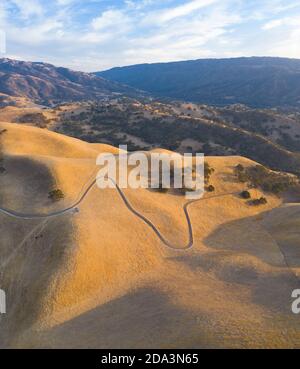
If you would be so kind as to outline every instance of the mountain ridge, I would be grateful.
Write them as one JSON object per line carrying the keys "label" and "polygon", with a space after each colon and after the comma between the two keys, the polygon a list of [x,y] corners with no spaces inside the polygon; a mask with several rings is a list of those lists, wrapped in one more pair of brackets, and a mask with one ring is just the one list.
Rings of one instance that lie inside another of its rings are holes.
{"label": "mountain ridge", "polygon": [[140,94],[135,89],[112,82],[108,81],[103,78],[87,73],[75,71],[67,68],[60,67],[56,67],[52,64],[39,62],[28,62],[4,58],[0,60],[0,93],[9,96],[21,97],[29,99],[37,104],[46,105],[51,105],[67,101],[77,101],[103,99],[107,97],[111,97],[116,94],[136,95]]}
{"label": "mountain ridge", "polygon": [[300,59],[294,59],[274,57],[241,57],[239,58],[217,59],[202,59],[163,63],[141,64],[124,67],[119,67],[96,73],[95,74],[110,80],[128,85],[148,92],[159,97],[182,100],[212,105],[227,105],[239,103],[258,108],[282,106],[300,106]]}

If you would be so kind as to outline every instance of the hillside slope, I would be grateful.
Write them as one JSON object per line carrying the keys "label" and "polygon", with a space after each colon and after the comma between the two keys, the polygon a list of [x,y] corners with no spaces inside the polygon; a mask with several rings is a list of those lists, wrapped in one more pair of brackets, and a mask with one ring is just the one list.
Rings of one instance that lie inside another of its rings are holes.
{"label": "hillside slope", "polygon": [[47,105],[69,101],[75,101],[100,99],[117,94],[124,94],[136,96],[138,92],[133,89],[104,79],[91,74],[73,71],[69,69],[60,67],[56,67],[50,64],[35,62],[27,62],[8,59],[0,59],[0,93],[11,96],[26,98],[38,104]]}
{"label": "hillside slope", "polygon": [[187,103],[164,103],[147,100],[142,102],[135,99],[122,98],[99,102],[90,102],[70,104],[65,104],[52,109],[31,109],[8,107],[0,109],[0,121],[32,124],[42,128],[46,128],[90,142],[104,142],[115,146],[127,144],[130,151],[160,147],[179,152],[202,152],[209,156],[221,156],[236,155],[245,156],[276,170],[300,173],[300,121],[299,114],[287,114],[278,112],[253,110],[242,107],[229,107],[225,109],[218,109],[206,106]]}
{"label": "hillside slope", "polygon": [[[133,348],[258,347],[300,347],[299,319],[290,313],[290,294],[295,285],[294,271],[288,267],[278,244],[263,223],[265,215],[282,204],[280,199],[266,195],[269,203],[261,207],[251,207],[237,195],[244,187],[233,177],[233,167],[239,163],[247,166],[255,163],[244,157],[211,157],[207,159],[215,171],[211,181],[217,190],[189,208],[195,245],[187,251],[182,250],[188,239],[188,230],[182,207],[187,199],[172,192],[165,194],[142,189],[137,190],[125,189],[124,194],[133,207],[151,221],[175,249],[167,248],[148,225],[130,211],[115,189],[100,190],[94,186],[78,207],[78,212],[71,211],[55,217],[39,219],[16,219],[0,212],[0,264],[1,286],[7,293],[9,310],[6,315],[1,316],[0,347]],[[1,150],[5,172],[0,175],[0,207],[23,213],[48,214],[68,207],[74,203],[95,177],[97,170],[95,160],[99,152],[110,152],[117,154],[118,150],[108,145],[92,144],[37,128],[0,122],[0,131],[7,130],[0,136]],[[59,187],[65,195],[64,200],[53,204],[48,198],[48,191]],[[258,197],[264,195],[258,190],[253,190],[253,196]]]}
{"label": "hillside slope", "polygon": [[126,67],[116,68],[96,74],[110,80],[126,84],[149,92],[157,96],[213,105],[224,105],[240,103],[253,107],[300,106],[300,60],[280,58],[236,58],[234,59],[204,59],[189,61],[166,63],[134,65]]}

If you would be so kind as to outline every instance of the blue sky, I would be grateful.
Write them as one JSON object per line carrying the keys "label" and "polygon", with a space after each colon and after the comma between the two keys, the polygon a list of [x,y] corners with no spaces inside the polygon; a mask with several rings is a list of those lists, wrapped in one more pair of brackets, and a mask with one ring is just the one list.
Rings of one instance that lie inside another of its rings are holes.
{"label": "blue sky", "polygon": [[300,58],[300,0],[120,0],[0,0],[0,37],[5,31],[6,37],[6,53],[0,56],[24,60],[48,62],[57,65],[85,71],[103,70],[111,67],[141,63],[160,62],[205,58],[248,56],[276,56]]}

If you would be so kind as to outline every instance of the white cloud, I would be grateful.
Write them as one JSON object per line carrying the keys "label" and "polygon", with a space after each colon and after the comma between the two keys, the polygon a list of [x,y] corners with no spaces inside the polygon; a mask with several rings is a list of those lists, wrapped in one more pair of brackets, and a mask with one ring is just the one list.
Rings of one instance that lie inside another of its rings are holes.
{"label": "white cloud", "polygon": [[114,37],[112,34],[106,33],[88,32],[90,33],[86,33],[80,37],[79,37],[78,41],[83,42],[89,43],[91,44],[95,44],[99,45],[104,43],[110,40]]}
{"label": "white cloud", "polygon": [[277,20],[273,20],[266,23],[262,28],[264,30],[270,30],[277,27],[282,25],[283,24],[283,20],[281,19],[275,19]]}
{"label": "white cloud", "polygon": [[300,23],[300,16],[294,15],[296,16],[291,16],[273,20],[263,25],[263,30],[272,33],[277,36],[272,38],[275,38],[270,46],[269,44],[269,55],[283,55],[287,57],[300,58],[300,31],[299,27]]}
{"label": "white cloud", "polygon": [[[203,57],[219,57],[255,55],[299,56],[299,34],[300,14],[293,0],[220,0],[167,0],[159,2],[158,0],[124,0],[122,5],[111,7],[108,0],[56,0],[47,2],[43,0],[0,0],[0,28],[5,28],[8,38],[7,49],[9,57],[16,55],[26,60],[41,60],[59,65],[90,71],[105,69],[113,66],[140,63],[202,58]],[[20,10],[17,14],[12,2]]]}
{"label": "white cloud", "polygon": [[154,4],[156,0],[125,0],[125,3],[128,9],[134,9],[139,10],[151,5]]}
{"label": "white cloud", "polygon": [[49,41],[57,40],[62,37],[63,33],[63,23],[57,20],[53,19],[48,19],[37,25],[26,27],[19,28],[17,27],[11,27],[9,31],[9,41],[8,48],[10,48],[10,44],[13,42],[20,44],[21,43],[25,46],[45,44]]}
{"label": "white cloud", "polygon": [[278,56],[279,55],[284,55],[285,57],[296,58],[300,58],[300,29],[295,29],[290,32],[286,34],[285,35],[284,39],[281,40],[270,47],[269,52],[270,55]]}
{"label": "white cloud", "polygon": [[11,0],[11,3],[18,7],[20,11],[20,15],[24,18],[28,18],[32,16],[42,16],[44,12],[43,7],[39,1],[40,0],[25,0],[27,1],[21,0]]}
{"label": "white cloud", "polygon": [[299,27],[300,25],[300,16],[289,16],[291,17],[286,17],[279,19],[275,19],[270,21],[263,25],[262,29],[265,30],[271,30],[275,28],[283,26],[292,27]]}
{"label": "white cloud", "polygon": [[187,16],[192,13],[215,3],[218,0],[193,0],[183,5],[171,8],[165,10],[161,10],[151,13],[145,18],[144,23],[147,24],[160,24],[182,17]]}
{"label": "white cloud", "polygon": [[0,3],[0,27],[3,27],[5,23],[6,17],[6,10],[3,3]]}
{"label": "white cloud", "polygon": [[140,62],[148,62],[177,60],[216,56],[218,52],[210,47],[209,42],[221,45],[231,45],[225,36],[229,31],[227,27],[237,24],[242,20],[236,13],[226,11],[223,7],[218,7],[206,12],[205,16],[198,14],[192,18],[187,18],[183,17],[175,22],[168,23],[162,26],[155,33],[134,38],[130,40],[124,53],[125,60],[127,64],[134,63],[134,58]]}
{"label": "white cloud", "polygon": [[65,6],[75,2],[77,0],[56,0],[56,3],[60,6]]}
{"label": "white cloud", "polygon": [[120,26],[123,26],[128,24],[129,19],[126,14],[119,10],[109,10],[104,12],[98,17],[93,19],[91,24],[93,29],[97,31],[101,30],[105,30],[112,27],[116,28]]}

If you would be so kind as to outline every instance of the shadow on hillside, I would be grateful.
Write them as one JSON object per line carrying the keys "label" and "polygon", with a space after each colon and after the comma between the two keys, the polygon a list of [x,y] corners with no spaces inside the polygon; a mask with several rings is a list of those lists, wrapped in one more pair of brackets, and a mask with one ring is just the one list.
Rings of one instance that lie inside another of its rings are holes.
{"label": "shadow on hillside", "polygon": [[[299,287],[299,278],[287,267],[282,254],[283,245],[281,243],[280,248],[273,247],[263,246],[269,236],[267,231],[252,217],[242,219],[230,222],[224,224],[219,227],[204,240],[204,244],[215,251],[199,254],[189,255],[187,254],[172,258],[172,260],[182,263],[189,267],[192,272],[211,272],[222,282],[249,286],[251,290],[253,302],[284,313],[290,313],[291,309],[291,292]],[[260,268],[260,261],[274,268],[269,269]],[[298,258],[298,264],[293,267],[300,267],[300,263]],[[256,236],[255,232],[260,232]]]}
{"label": "shadow on hillside", "polygon": [[[0,346],[4,346],[13,340],[23,331],[29,328],[37,319],[41,311],[45,308],[43,300],[48,291],[52,278],[64,262],[68,248],[71,244],[72,236],[72,229],[71,218],[64,216],[59,218],[32,220],[15,218],[1,214],[0,219],[0,277],[1,287],[6,293],[7,314],[0,316]],[[55,181],[49,168],[44,164],[26,157],[18,156],[6,156],[4,162],[6,169],[5,175],[1,179],[1,198],[4,202],[3,206],[10,206],[12,201],[13,210],[19,210],[23,212],[32,211],[40,203],[42,207],[49,202],[48,193]]]}
{"label": "shadow on hillside", "polygon": [[[273,310],[279,311],[282,313],[290,314],[291,310],[291,292],[299,286],[299,282],[293,274],[288,271],[275,273],[262,273],[258,271],[250,264],[241,265],[236,263],[236,259],[230,259],[233,253],[226,251],[221,251],[198,255],[186,255],[172,258],[172,260],[183,264],[189,267],[194,273],[201,272],[211,272],[219,280],[226,283],[242,285],[250,289],[252,301],[257,304],[265,306]],[[228,260],[224,264],[224,259]]]}
{"label": "shadow on hillside", "polygon": [[[107,303],[66,322],[43,333],[36,344],[40,347],[89,348],[138,348],[179,347],[184,348],[180,342],[184,342],[184,336],[189,337],[189,332],[195,324],[195,320],[193,316],[187,312],[173,305],[167,296],[158,290],[151,288],[142,288]],[[205,337],[200,333],[198,338],[205,346]]]}
{"label": "shadow on hillside", "polygon": [[50,285],[53,281],[54,276],[58,272],[68,256],[68,251],[72,244],[72,236],[71,232],[72,228],[71,219],[66,216],[45,221],[35,221],[17,220],[6,217],[0,220],[1,239],[6,241],[6,250],[0,253],[0,275],[1,287],[6,293],[7,314],[0,316],[0,347],[8,347],[14,342],[17,337],[33,325],[45,308],[51,310],[51,306],[45,306],[45,298],[50,289]]}
{"label": "shadow on hillside", "polygon": [[277,208],[272,211],[272,217],[270,223],[268,216],[265,218],[264,225],[267,230],[273,236],[280,248],[282,252],[289,267],[298,268],[300,267],[300,204],[290,206]]}
{"label": "shadow on hillside", "polygon": [[31,158],[24,156],[4,156],[3,165],[5,168],[5,172],[0,178],[0,192],[1,206],[7,208],[24,213],[29,212],[35,212],[35,210],[51,205],[48,195],[49,191],[55,187],[55,179],[49,169],[45,164]]}
{"label": "shadow on hillside", "polygon": [[[281,239],[281,242],[277,242],[276,235],[272,234],[272,231],[259,222],[257,217],[249,217],[225,223],[221,225],[204,240],[205,245],[216,250],[225,250],[248,254],[259,258],[263,262],[273,266],[285,266],[285,259],[288,249],[290,254],[292,254],[292,250],[290,250],[290,246]],[[259,215],[259,219],[262,219],[271,212],[267,211]],[[300,257],[297,263],[293,263],[293,267],[300,267]],[[274,247],[269,242],[269,246],[266,246],[266,242],[270,241],[273,240]],[[293,250],[296,252],[299,254],[299,250]],[[280,258],[284,263],[280,262]]]}

